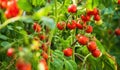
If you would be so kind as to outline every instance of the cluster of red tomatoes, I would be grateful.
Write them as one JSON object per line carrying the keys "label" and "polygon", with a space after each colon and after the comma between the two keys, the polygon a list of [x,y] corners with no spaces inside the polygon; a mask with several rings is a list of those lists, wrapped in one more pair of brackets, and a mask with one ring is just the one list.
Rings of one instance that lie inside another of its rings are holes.
{"label": "cluster of red tomatoes", "polygon": [[8,20],[8,18],[16,17],[19,13],[19,9],[17,5],[17,0],[9,0],[11,1],[5,0],[0,0],[0,8],[5,9],[6,9],[5,12],[5,16]]}
{"label": "cluster of red tomatoes", "polygon": [[[82,15],[81,16],[78,20],[74,20],[68,21],[67,25],[66,22],[62,21],[57,23],[57,25],[56,25],[59,30],[62,30],[66,28],[66,27],[71,30],[78,28],[79,29],[84,31],[84,33],[89,33],[89,34],[93,32],[93,27],[92,26],[87,24],[87,22],[89,22],[90,21],[92,16],[93,16],[95,21],[100,21],[101,19],[99,14],[99,10],[96,8],[92,9],[94,10],[88,10],[87,9],[86,14]],[[87,45],[88,50],[91,52],[94,57],[99,57],[101,54],[100,50],[98,49],[95,41],[89,40],[89,38],[83,34],[78,34],[76,38],[77,38],[78,43],[81,45]],[[72,6],[71,4],[68,8],[68,12],[71,13],[76,13],[77,11],[77,6],[72,4]],[[72,54],[72,49],[70,48],[68,48],[63,51],[65,56],[71,56]]]}

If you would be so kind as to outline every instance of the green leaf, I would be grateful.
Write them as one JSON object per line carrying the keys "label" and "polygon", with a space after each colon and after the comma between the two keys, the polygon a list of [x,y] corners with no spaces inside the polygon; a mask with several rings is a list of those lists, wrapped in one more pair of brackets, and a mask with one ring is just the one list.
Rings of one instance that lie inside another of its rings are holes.
{"label": "green leaf", "polygon": [[30,12],[32,9],[32,7],[28,1],[29,0],[18,0],[18,5],[20,9]]}
{"label": "green leaf", "polygon": [[1,42],[1,46],[5,47],[9,45],[10,45],[10,43],[6,41],[2,41],[4,42]]}
{"label": "green leaf", "polygon": [[75,61],[71,60],[68,62],[70,62],[74,70],[77,70],[77,65]]}
{"label": "green leaf", "polygon": [[65,70],[74,70],[73,66],[72,65],[69,61],[65,60]]}
{"label": "green leaf", "polygon": [[33,19],[38,20],[42,18],[43,16],[47,16],[49,12],[51,9],[51,7],[50,6],[46,6],[46,7],[40,9],[36,12],[33,14]]}
{"label": "green leaf", "polygon": [[7,36],[0,34],[0,39],[5,40],[9,39],[8,38]]}
{"label": "green leaf", "polygon": [[50,29],[54,29],[55,27],[55,21],[53,19],[46,17],[42,17],[43,25],[45,25],[49,27]]}
{"label": "green leaf", "polygon": [[99,0],[87,0],[86,4],[86,8],[92,10],[94,8],[98,6],[99,2]]}
{"label": "green leaf", "polygon": [[105,53],[105,49],[103,45],[101,44],[99,40],[96,39],[96,42],[98,47],[102,53]]}

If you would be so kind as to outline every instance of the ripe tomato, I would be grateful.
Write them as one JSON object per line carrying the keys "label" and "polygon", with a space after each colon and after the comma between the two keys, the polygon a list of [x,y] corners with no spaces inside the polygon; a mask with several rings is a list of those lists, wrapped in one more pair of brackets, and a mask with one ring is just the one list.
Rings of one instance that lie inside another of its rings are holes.
{"label": "ripe tomato", "polygon": [[48,47],[47,46],[44,42],[41,47],[43,51],[47,52]]}
{"label": "ripe tomato", "polygon": [[26,63],[24,60],[20,59],[18,59],[16,63],[16,66],[17,70],[32,70],[31,64],[30,63]]}
{"label": "ripe tomato", "polygon": [[48,66],[46,60],[45,59],[41,59],[39,65],[38,66],[38,70],[48,70]]}
{"label": "ripe tomato", "polygon": [[94,20],[99,21],[101,19],[100,16],[101,15],[94,15]]}
{"label": "ripe tomato", "polygon": [[71,13],[76,13],[77,9],[77,6],[73,4],[68,7],[68,12]]}
{"label": "ripe tomato", "polygon": [[33,29],[37,32],[40,32],[41,31],[41,27],[38,23],[34,23],[33,25]]}
{"label": "ripe tomato", "polygon": [[82,23],[81,25],[79,22],[79,21],[76,23],[76,27],[79,29],[83,29]]}
{"label": "ripe tomato", "polygon": [[87,47],[90,52],[92,52],[92,51],[96,50],[97,46],[96,43],[97,42],[91,41],[89,42]]}
{"label": "ripe tomato", "polygon": [[0,8],[4,9],[7,8],[7,4],[8,0],[0,0]]}
{"label": "ripe tomato", "polygon": [[7,56],[11,57],[12,56],[14,55],[15,49],[13,48],[9,48],[7,51]]}
{"label": "ripe tomato", "polygon": [[46,36],[44,35],[39,35],[40,40],[45,40],[46,38]]}
{"label": "ripe tomato", "polygon": [[68,22],[67,27],[71,30],[76,28],[76,21],[74,20],[73,19],[71,24],[69,23]]}
{"label": "ripe tomato", "polygon": [[86,45],[89,40],[86,36],[80,36],[78,39],[78,43],[82,45]]}
{"label": "ripe tomato", "polygon": [[99,13],[98,9],[96,8],[94,8],[93,11],[93,15],[98,15]]}
{"label": "ripe tomato", "polygon": [[72,56],[73,50],[71,48],[67,48],[63,50],[64,54],[64,55],[70,57],[68,56]]}
{"label": "ripe tomato", "polygon": [[101,53],[99,49],[95,49],[97,50],[92,51],[92,55],[97,58],[98,57],[100,57],[102,53]]}
{"label": "ripe tomato", "polygon": [[11,18],[13,16],[9,13],[11,13],[10,10],[6,10],[5,13],[5,17],[7,18]]}
{"label": "ripe tomato", "polygon": [[120,36],[120,28],[116,28],[118,29],[115,29],[115,34],[118,36]]}
{"label": "ripe tomato", "polygon": [[120,0],[118,0],[118,2],[116,3],[120,4]]}
{"label": "ripe tomato", "polygon": [[81,18],[83,22],[86,22],[86,17],[83,15],[81,15]]}
{"label": "ripe tomato", "polygon": [[93,30],[92,26],[89,25],[86,30],[87,33],[91,33]]}
{"label": "ripe tomato", "polygon": [[47,60],[48,58],[48,54],[46,52],[42,52],[42,54],[41,54],[43,58]]}
{"label": "ripe tomato", "polygon": [[91,10],[87,10],[87,15],[89,16],[93,15],[93,11]]}
{"label": "ripe tomato", "polygon": [[63,30],[65,28],[66,24],[65,22],[60,23],[60,22],[57,23],[57,27],[59,30]]}

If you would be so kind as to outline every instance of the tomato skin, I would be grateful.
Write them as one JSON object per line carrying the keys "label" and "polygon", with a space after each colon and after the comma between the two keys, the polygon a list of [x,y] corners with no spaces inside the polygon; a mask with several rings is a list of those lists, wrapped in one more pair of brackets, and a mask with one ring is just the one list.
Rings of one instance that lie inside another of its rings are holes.
{"label": "tomato skin", "polygon": [[82,45],[86,45],[88,43],[89,39],[85,36],[80,36],[78,39],[78,43]]}
{"label": "tomato skin", "polygon": [[69,23],[67,24],[67,28],[71,30],[76,28],[76,21],[74,20],[73,19],[71,24]]}
{"label": "tomato skin", "polygon": [[43,58],[47,60],[48,58],[48,54],[46,52],[42,52],[42,54],[41,54]]}
{"label": "tomato skin", "polygon": [[[45,59],[41,59],[39,65],[39,70],[48,70],[48,67],[47,63]],[[44,67],[41,67],[42,66]]]}
{"label": "tomato skin", "polygon": [[81,15],[81,18],[83,22],[86,22],[86,17],[83,15]]}
{"label": "tomato skin", "polygon": [[116,28],[115,30],[115,34],[118,36],[120,36],[120,28]]}
{"label": "tomato skin", "polygon": [[65,28],[66,24],[65,22],[60,22],[62,23],[58,22],[57,25],[56,25],[59,30],[63,30]]}
{"label": "tomato skin", "polygon": [[15,49],[13,48],[9,48],[7,51],[7,56],[10,57],[14,55]]}
{"label": "tomato skin", "polygon": [[97,47],[96,42],[92,41],[90,41],[87,46],[88,50],[91,52],[97,49]]}
{"label": "tomato skin", "polygon": [[96,8],[94,8],[93,11],[93,15],[98,15],[99,13],[98,9]]}
{"label": "tomato skin", "polygon": [[72,56],[73,52],[74,51],[70,48],[67,48],[63,50],[65,56],[70,57],[68,56]]}
{"label": "tomato skin", "polygon": [[39,36],[40,40],[45,40],[46,38],[46,36],[42,34],[40,35]]}
{"label": "tomato skin", "polygon": [[87,10],[87,14],[88,16],[92,16],[93,15],[93,11],[91,10]]}
{"label": "tomato skin", "polygon": [[47,46],[44,42],[41,47],[43,51],[47,52],[48,47]]}
{"label": "tomato skin", "polygon": [[5,10],[5,15],[7,19],[14,17],[16,17],[19,13],[19,9],[15,0],[12,0],[10,1],[7,2],[6,12]]}
{"label": "tomato skin", "polygon": [[92,51],[92,54],[95,58],[96,56],[96,58],[101,56],[101,53],[99,49],[95,49],[97,50]]}
{"label": "tomato skin", "polygon": [[68,7],[68,12],[71,13],[76,13],[77,11],[77,6],[73,4]]}
{"label": "tomato skin", "polygon": [[33,25],[33,29],[37,32],[40,32],[41,31],[41,27],[38,23],[34,23]]}
{"label": "tomato skin", "polygon": [[93,27],[89,25],[86,30],[87,33],[89,33],[93,32]]}
{"label": "tomato skin", "polygon": [[26,63],[24,60],[20,59],[18,59],[16,63],[16,66],[17,70],[32,70],[31,64],[30,63]]}
{"label": "tomato skin", "polygon": [[99,21],[101,19],[100,16],[101,15],[94,15],[94,20]]}
{"label": "tomato skin", "polygon": [[76,24],[76,27],[79,29],[83,29],[82,23],[81,25],[78,21]]}
{"label": "tomato skin", "polygon": [[6,9],[7,8],[7,4],[8,0],[0,0],[0,8],[2,9]]}
{"label": "tomato skin", "polygon": [[118,2],[116,3],[120,4],[120,0],[118,0]]}

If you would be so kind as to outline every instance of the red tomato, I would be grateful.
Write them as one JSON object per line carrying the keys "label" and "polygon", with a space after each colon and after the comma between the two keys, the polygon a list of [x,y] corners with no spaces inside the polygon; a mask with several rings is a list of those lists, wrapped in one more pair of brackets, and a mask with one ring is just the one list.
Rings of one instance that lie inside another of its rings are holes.
{"label": "red tomato", "polygon": [[93,11],[93,15],[98,15],[99,13],[98,9],[96,8],[94,8]]}
{"label": "red tomato", "polygon": [[47,46],[44,42],[41,47],[43,51],[47,52],[48,47]]}
{"label": "red tomato", "polygon": [[34,23],[33,25],[33,29],[37,32],[40,32],[41,31],[41,27],[38,23]]}
{"label": "red tomato", "polygon": [[68,56],[72,56],[73,50],[71,48],[67,48],[63,50],[64,54],[64,55],[70,57]]}
{"label": "red tomato", "polygon": [[120,36],[120,28],[116,28],[118,29],[115,29],[115,34],[118,36]]}
{"label": "red tomato", "polygon": [[87,47],[90,52],[92,52],[92,51],[96,50],[97,46],[96,43],[97,42],[91,41],[89,42]]}
{"label": "red tomato", "polygon": [[76,27],[79,29],[83,29],[83,27],[79,22],[79,20],[76,24]]}
{"label": "red tomato", "polygon": [[66,24],[65,22],[60,23],[60,22],[57,23],[57,27],[59,30],[63,30],[65,28]]}
{"label": "red tomato", "polygon": [[24,60],[20,59],[18,59],[16,63],[16,66],[17,70],[32,70],[31,64],[30,63],[26,63]]}
{"label": "red tomato", "polygon": [[40,40],[45,40],[46,38],[46,36],[44,35],[39,35]]}
{"label": "red tomato", "polygon": [[92,54],[95,58],[96,56],[96,58],[101,56],[101,53],[99,49],[95,49],[97,50],[92,51]]}
{"label": "red tomato", "polygon": [[76,21],[74,20],[73,19],[71,24],[69,23],[68,22],[67,27],[71,30],[76,28]]}
{"label": "red tomato", "polygon": [[43,58],[47,60],[48,58],[48,54],[46,52],[42,52],[42,54],[41,54]]}
{"label": "red tomato", "polygon": [[76,13],[77,9],[77,6],[73,4],[68,7],[68,12],[71,13]]}
{"label": "red tomato", "polygon": [[78,39],[78,43],[82,45],[86,45],[88,43],[89,39],[85,36],[80,36]]}
{"label": "red tomato", "polygon": [[91,33],[93,30],[92,26],[89,25],[86,30],[87,33]]}
{"label": "red tomato", "polygon": [[47,63],[45,59],[41,59],[39,65],[39,70],[48,70],[48,67]]}
{"label": "red tomato", "polygon": [[94,15],[94,20],[99,21],[101,19],[100,16],[101,15]]}
{"label": "red tomato", "polygon": [[120,4],[120,0],[118,0],[118,4]]}
{"label": "red tomato", "polygon": [[11,57],[12,56],[14,55],[15,49],[13,48],[9,48],[7,51],[7,56]]}

